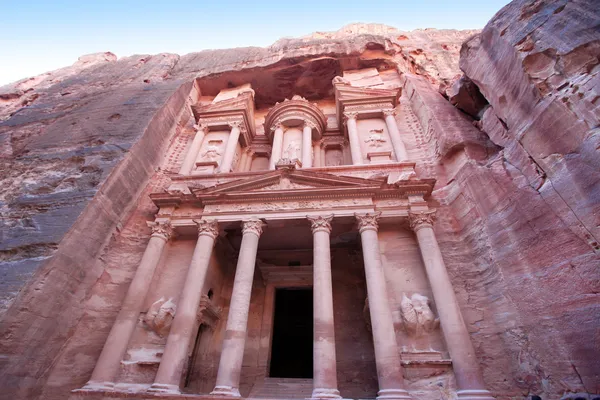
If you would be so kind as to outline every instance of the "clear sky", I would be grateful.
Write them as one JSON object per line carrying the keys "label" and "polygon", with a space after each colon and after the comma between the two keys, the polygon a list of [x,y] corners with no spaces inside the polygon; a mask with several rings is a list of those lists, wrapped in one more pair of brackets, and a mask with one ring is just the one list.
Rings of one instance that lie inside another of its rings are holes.
{"label": "clear sky", "polygon": [[0,0],[0,85],[72,64],[80,55],[110,50],[119,57],[135,54],[153,54],[163,52],[182,54],[208,49],[250,46],[267,46],[282,37],[298,37],[317,31],[334,31],[351,22],[373,22],[387,24],[406,31],[421,28],[452,28],[459,29],[482,28],[492,16],[506,4],[509,0],[346,0],[254,0],[211,0],[207,1],[171,0],[160,1],[114,0]]}

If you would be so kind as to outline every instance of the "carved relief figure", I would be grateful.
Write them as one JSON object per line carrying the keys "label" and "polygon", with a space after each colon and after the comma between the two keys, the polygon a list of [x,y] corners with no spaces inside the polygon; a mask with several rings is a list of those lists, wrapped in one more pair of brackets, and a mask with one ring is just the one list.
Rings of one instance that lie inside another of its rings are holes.
{"label": "carved relief figure", "polygon": [[167,300],[163,297],[152,304],[149,309],[144,318],[144,321],[146,325],[160,336],[163,337],[168,333],[176,311],[176,306],[171,297]]}
{"label": "carved relief figure", "polygon": [[404,293],[400,306],[402,318],[406,332],[410,335],[418,338],[430,332],[438,326],[439,326],[439,319],[436,318],[429,306],[429,301],[428,297],[416,293],[411,296],[410,300]]}
{"label": "carved relief figure", "polygon": [[290,142],[287,147],[283,153],[283,158],[291,159],[291,160],[299,158],[298,157],[298,155],[300,148],[299,144],[295,141],[290,141]]}
{"label": "carved relief figure", "polygon": [[220,151],[220,146],[215,144],[211,141],[207,147],[205,152],[202,154],[202,158],[206,160],[214,161],[218,159],[221,155],[222,154]]}
{"label": "carved relief figure", "polygon": [[371,133],[369,137],[369,138],[364,141],[366,143],[371,147],[379,148],[380,147],[387,141],[382,137],[383,129],[373,129],[369,131]]}

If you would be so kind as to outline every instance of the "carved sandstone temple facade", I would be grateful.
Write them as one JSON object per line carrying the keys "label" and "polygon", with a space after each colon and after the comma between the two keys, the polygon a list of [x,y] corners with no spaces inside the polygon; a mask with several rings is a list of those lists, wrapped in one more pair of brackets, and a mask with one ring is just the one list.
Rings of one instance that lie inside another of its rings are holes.
{"label": "carved sandstone temple facade", "polygon": [[251,84],[219,89],[217,94],[200,96],[201,84],[191,104],[192,115],[182,147],[172,146],[171,165],[177,165],[178,173],[170,174],[168,186],[149,195],[157,210],[146,247],[87,385],[73,392],[73,398],[335,398],[431,399],[456,392],[459,399],[493,399],[484,384],[479,363],[436,238],[436,205],[430,197],[436,181],[422,154],[421,137],[399,125],[398,116],[409,112],[398,80],[382,82],[377,71],[346,71],[333,79],[330,97],[307,99],[298,95],[272,105],[257,107]]}

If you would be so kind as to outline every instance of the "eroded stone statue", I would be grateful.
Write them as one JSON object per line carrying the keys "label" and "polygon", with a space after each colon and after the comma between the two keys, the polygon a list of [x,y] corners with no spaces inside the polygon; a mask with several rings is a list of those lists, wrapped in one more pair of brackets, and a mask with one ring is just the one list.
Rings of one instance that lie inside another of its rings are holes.
{"label": "eroded stone statue", "polygon": [[410,335],[418,338],[430,332],[439,326],[439,319],[435,318],[435,316],[429,305],[429,298],[420,294],[416,293],[409,298],[404,294],[400,305],[402,318],[406,332]]}
{"label": "eroded stone statue", "polygon": [[176,312],[176,305],[171,298],[167,299],[163,297],[153,303],[150,307],[144,319],[145,324],[152,330],[162,337],[168,333],[172,322]]}

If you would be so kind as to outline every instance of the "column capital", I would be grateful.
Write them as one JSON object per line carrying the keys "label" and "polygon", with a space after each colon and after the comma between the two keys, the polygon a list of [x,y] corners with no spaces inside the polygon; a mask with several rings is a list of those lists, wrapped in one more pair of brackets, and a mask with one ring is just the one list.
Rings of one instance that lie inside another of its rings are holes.
{"label": "column capital", "polygon": [[150,221],[146,224],[151,228],[152,232],[151,237],[158,237],[164,239],[166,242],[174,236],[174,232],[170,220],[164,221]]}
{"label": "column capital", "polygon": [[422,228],[427,226],[432,227],[434,222],[436,218],[436,210],[427,210],[429,211],[413,212],[409,212],[408,218],[411,229],[415,232]]}
{"label": "column capital", "polygon": [[355,214],[355,218],[356,218],[358,222],[359,232],[362,233],[363,231],[370,230],[378,231],[378,221],[381,215],[381,212],[373,212],[375,213]]}
{"label": "column capital", "polygon": [[354,120],[356,120],[358,115],[358,112],[354,111],[347,111],[343,113],[344,117],[344,121],[346,122],[351,119]]}
{"label": "column capital", "polygon": [[196,124],[193,126],[196,133],[201,131],[206,134],[209,130],[209,126],[208,125],[203,123],[198,123],[200,124]]}
{"label": "column capital", "polygon": [[312,130],[316,129],[317,125],[312,121],[310,120],[304,120],[303,128],[304,127],[308,127]]}
{"label": "column capital", "polygon": [[394,109],[383,109],[382,112],[385,118],[386,117],[391,116],[395,116],[397,115],[397,111]]}
{"label": "column capital", "polygon": [[230,121],[232,122],[228,122],[228,124],[232,129],[236,128],[241,129],[242,126],[242,122],[240,121]]}
{"label": "column capital", "polygon": [[283,129],[283,123],[280,121],[276,121],[271,125],[270,130],[274,132],[275,130],[279,129]]}
{"label": "column capital", "polygon": [[263,228],[266,224],[262,221],[259,219],[249,219],[251,220],[246,220],[242,222],[242,232],[244,235],[248,233],[252,233],[259,237],[261,236],[263,229]]}
{"label": "column capital", "polygon": [[328,215],[312,216],[307,216],[307,218],[311,223],[311,229],[313,234],[320,231],[330,233],[332,228],[331,226],[331,222],[333,218],[333,214]]}
{"label": "column capital", "polygon": [[218,224],[216,220],[208,220],[203,219],[199,220],[194,220],[194,222],[197,226],[198,230],[198,236],[204,236],[202,235],[208,236],[214,239],[218,236],[219,231],[218,228]]}

